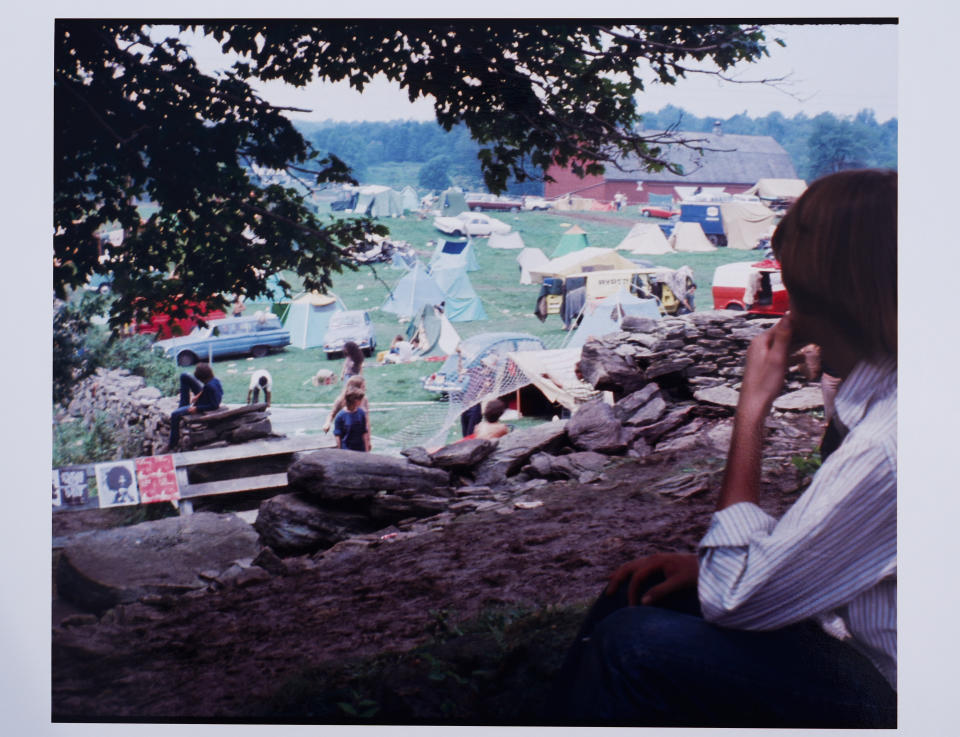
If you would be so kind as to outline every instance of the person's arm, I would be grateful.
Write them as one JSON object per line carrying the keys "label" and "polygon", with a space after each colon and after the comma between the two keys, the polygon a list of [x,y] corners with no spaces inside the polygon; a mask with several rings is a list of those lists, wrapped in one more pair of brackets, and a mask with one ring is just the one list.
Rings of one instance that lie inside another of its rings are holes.
{"label": "person's arm", "polygon": [[346,405],[342,391],[335,401],[327,419],[322,428],[324,432],[328,432],[331,426],[332,426],[339,411]]}
{"label": "person's arm", "polygon": [[270,390],[265,388],[264,390],[265,400],[266,404],[269,406],[271,402],[271,392]]}
{"label": "person's arm", "polygon": [[761,456],[764,426],[773,401],[782,389],[788,360],[792,329],[789,312],[774,327],[753,339],[747,353],[747,357],[724,476],[717,509],[723,509],[739,502],[756,502],[759,495]]}

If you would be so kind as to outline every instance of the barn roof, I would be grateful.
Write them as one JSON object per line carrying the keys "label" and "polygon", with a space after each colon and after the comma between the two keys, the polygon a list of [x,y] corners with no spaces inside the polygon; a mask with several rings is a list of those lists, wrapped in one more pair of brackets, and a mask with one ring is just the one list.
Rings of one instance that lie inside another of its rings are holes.
{"label": "barn roof", "polygon": [[[672,137],[691,141],[690,147],[674,144],[661,145],[665,159],[683,166],[684,176],[665,171],[653,172],[643,170],[636,156],[631,155],[606,168],[604,178],[608,181],[636,181],[682,183],[693,182],[707,184],[753,184],[763,178],[797,178],[790,155],[771,136],[762,136],[676,131]],[[695,147],[703,148],[702,154],[696,151]]]}

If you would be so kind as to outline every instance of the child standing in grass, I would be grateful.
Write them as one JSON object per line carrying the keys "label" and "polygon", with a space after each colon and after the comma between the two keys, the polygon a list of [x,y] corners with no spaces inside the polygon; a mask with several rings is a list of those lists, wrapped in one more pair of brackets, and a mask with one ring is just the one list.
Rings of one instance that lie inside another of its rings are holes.
{"label": "child standing in grass", "polygon": [[370,452],[370,438],[366,413],[361,405],[365,397],[364,390],[354,388],[347,391],[345,395],[346,407],[338,412],[334,421],[334,434],[337,440],[337,447],[363,452]]}

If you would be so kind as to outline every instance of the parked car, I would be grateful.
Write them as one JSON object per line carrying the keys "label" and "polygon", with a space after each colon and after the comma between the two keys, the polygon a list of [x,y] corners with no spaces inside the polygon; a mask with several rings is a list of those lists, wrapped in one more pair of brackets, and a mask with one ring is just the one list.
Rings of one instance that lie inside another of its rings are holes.
{"label": "parked car", "polygon": [[520,199],[505,197],[499,197],[493,194],[477,193],[467,193],[465,196],[466,203],[470,210],[477,211],[487,210],[516,212],[520,210],[523,204]]}
{"label": "parked car", "polygon": [[745,310],[751,314],[782,315],[789,309],[789,296],[783,284],[779,262],[771,259],[765,259],[759,262],[738,262],[721,265],[715,269],[712,287],[714,308],[741,311]]}
{"label": "parked car", "polygon": [[653,217],[667,219],[679,214],[679,212],[669,208],[653,205],[641,205],[640,208],[641,214],[646,217]]}
{"label": "parked car", "polygon": [[543,211],[552,209],[552,203],[543,197],[537,196],[529,195],[523,197],[522,209],[526,211],[540,210]]}
{"label": "parked car", "polygon": [[206,327],[197,327],[186,336],[157,341],[153,346],[175,360],[179,366],[189,366],[209,358],[216,359],[224,356],[249,354],[254,357],[264,357],[272,350],[281,349],[291,343],[290,332],[284,328],[276,315],[262,312],[252,316],[232,317],[210,321]]}
{"label": "parked car", "polygon": [[342,354],[345,343],[349,341],[354,341],[367,357],[371,356],[376,348],[376,342],[374,326],[368,312],[364,310],[337,311],[332,315],[326,332],[323,339],[323,348],[328,359],[332,359],[336,356]]}
{"label": "parked car", "polygon": [[479,334],[466,339],[461,342],[456,353],[449,355],[438,371],[421,379],[423,389],[444,394],[456,394],[469,393],[471,381],[482,381],[484,377],[494,376],[499,364],[509,352],[546,349],[543,342],[535,336],[524,333],[494,332]]}
{"label": "parked car", "polygon": [[441,216],[434,219],[433,226],[442,232],[457,236],[486,237],[493,233],[504,234],[510,232],[511,228],[508,224],[482,213],[463,212],[456,216],[450,217]]}

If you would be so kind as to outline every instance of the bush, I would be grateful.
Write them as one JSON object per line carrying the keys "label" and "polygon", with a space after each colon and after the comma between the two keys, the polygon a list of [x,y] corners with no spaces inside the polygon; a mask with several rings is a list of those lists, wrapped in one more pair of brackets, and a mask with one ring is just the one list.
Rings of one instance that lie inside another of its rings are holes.
{"label": "bush", "polygon": [[140,426],[130,427],[117,421],[111,414],[101,412],[89,423],[78,420],[56,423],[53,429],[53,446],[52,463],[53,467],[92,463],[142,455],[143,431]]}

